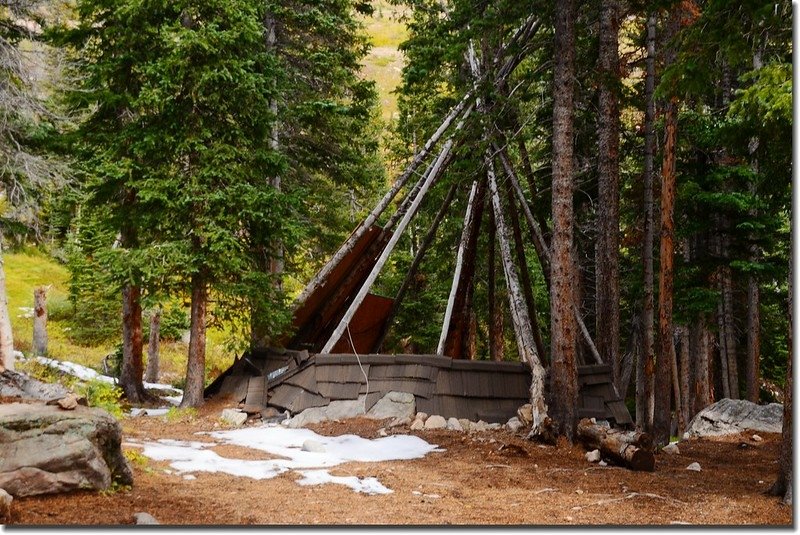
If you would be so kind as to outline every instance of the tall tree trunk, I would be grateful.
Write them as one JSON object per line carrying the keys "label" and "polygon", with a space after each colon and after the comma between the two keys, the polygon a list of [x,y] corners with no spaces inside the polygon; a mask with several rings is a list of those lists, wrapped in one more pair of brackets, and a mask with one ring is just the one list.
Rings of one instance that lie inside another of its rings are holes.
{"label": "tall tree trunk", "polygon": [[191,288],[190,339],[188,351],[187,370],[183,398],[179,407],[200,407],[203,403],[203,396],[205,377],[206,323],[207,301],[207,284],[203,274],[197,273],[192,276]]}
{"label": "tall tree trunk", "polygon": [[688,423],[692,417],[691,410],[691,394],[690,387],[691,377],[690,344],[690,335],[688,326],[683,325],[678,328],[680,333],[680,348],[679,371],[680,416],[678,420],[678,436],[682,436]]}
{"label": "tall tree trunk", "polygon": [[[670,437],[670,418],[671,398],[670,385],[672,381],[671,365],[674,357],[673,326],[674,210],[676,187],[676,158],[677,114],[678,100],[676,96],[671,96],[665,107],[665,137],[662,167],[660,255],[659,278],[659,351],[656,363],[655,386],[655,402],[653,431],[654,441],[658,444],[667,444]],[[678,7],[671,13],[669,36],[676,36],[678,24]],[[674,63],[675,52],[672,48],[666,54],[666,65]]]}
{"label": "tall tree trunk", "polygon": [[637,360],[636,381],[636,426],[650,432],[653,423],[654,363],[655,340],[654,333],[654,265],[653,256],[654,234],[653,192],[655,145],[655,102],[654,98],[655,78],[655,54],[656,16],[652,14],[648,17],[647,28],[647,48],[645,94],[646,103],[644,128],[645,134],[644,170],[643,174],[644,188],[644,239],[642,257],[644,266],[644,298],[642,314],[642,331],[643,345],[641,358]]}
{"label": "tall tree trunk", "polygon": [[709,355],[711,350],[709,341],[710,333],[707,327],[707,317],[699,316],[692,325],[690,346],[692,350],[693,359],[692,384],[691,388],[692,394],[690,412],[693,415],[702,410],[712,402],[710,384],[710,362]]}
{"label": "tall tree trunk", "polygon": [[772,495],[782,496],[784,505],[792,505],[793,501],[793,401],[793,301],[793,263],[790,259],[789,265],[788,310],[788,353],[786,375],[784,391],[782,440],[779,461],[779,471],[777,479],[769,491]]}
{"label": "tall tree trunk", "polygon": [[4,258],[2,248],[2,235],[0,235],[0,373],[6,370],[15,370],[15,361],[13,341],[13,337],[8,306],[8,300],[6,286],[6,280],[4,266]]}
{"label": "tall tree trunk", "polygon": [[618,42],[619,24],[619,5],[617,0],[601,0],[599,41],[599,65],[600,85],[599,89],[598,154],[599,195],[597,214],[597,225],[598,231],[595,252],[596,274],[596,344],[603,361],[611,364],[613,381],[619,390],[620,385],[619,298],[619,111],[618,100],[619,70]]}
{"label": "tall tree trunk", "polygon": [[730,390],[730,397],[734,399],[739,399],[739,387],[738,374],[737,353],[734,322],[733,319],[733,290],[732,273],[730,267],[724,266],[722,272],[723,308],[724,312],[723,317],[725,328],[725,339]]}
{"label": "tall tree trunk", "polygon": [[575,433],[578,395],[577,380],[575,305],[573,290],[575,279],[572,251],[573,235],[573,125],[574,117],[573,88],[575,72],[574,0],[566,0],[555,3],[555,60],[553,94],[552,216],[553,226],[551,265],[551,368],[552,416],[557,431],[572,441]]}
{"label": "tall tree trunk", "polygon": [[35,355],[47,355],[48,336],[47,331],[47,287],[40,286],[34,289],[34,306],[33,329],[33,350]]}
{"label": "tall tree trunk", "polygon": [[150,326],[148,350],[148,357],[145,375],[145,381],[152,383],[157,383],[159,374],[160,362],[160,337],[161,309],[158,307],[153,310],[150,321]]}
{"label": "tall tree trunk", "polygon": [[728,349],[726,329],[724,303],[724,293],[720,270],[719,274],[718,285],[720,289],[720,297],[717,308],[718,339],[720,370],[720,375],[723,397],[730,399],[731,395],[730,376],[728,370],[728,365],[729,361],[728,354]]}
{"label": "tall tree trunk", "polygon": [[143,346],[142,333],[142,312],[140,298],[140,287],[133,285],[126,285],[122,292],[123,308],[123,356],[120,374],[119,383],[127,399],[132,403],[142,403],[147,399],[142,381],[144,369],[142,355]]}

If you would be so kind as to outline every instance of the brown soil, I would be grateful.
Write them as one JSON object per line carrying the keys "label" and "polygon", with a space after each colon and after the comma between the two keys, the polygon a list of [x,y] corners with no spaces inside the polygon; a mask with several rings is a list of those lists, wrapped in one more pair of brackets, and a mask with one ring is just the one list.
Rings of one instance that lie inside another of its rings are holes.
{"label": "brown soil", "polygon": [[[134,512],[149,512],[163,524],[198,525],[258,524],[329,525],[342,524],[439,525],[453,524],[484,525],[508,524],[513,525],[665,525],[689,523],[696,525],[791,525],[792,508],[781,505],[778,499],[764,494],[776,477],[780,435],[762,434],[764,441],[755,443],[749,434],[712,440],[704,439],[680,443],[680,455],[657,455],[656,472],[645,473],[587,464],[582,446],[542,446],[501,430],[471,435],[444,430],[413,433],[445,449],[417,460],[374,463],[351,463],[332,468],[332,475],[374,476],[394,493],[386,495],[365,496],[341,485],[299,486],[294,481],[301,476],[289,472],[272,479],[259,480],[222,474],[196,473],[196,480],[186,480],[176,474],[167,474],[168,464],[138,457],[132,464],[135,478],[134,488],[108,493],[81,492],[16,499],[13,503],[10,524],[31,525],[132,525]],[[205,441],[209,438],[194,433],[220,428],[218,417],[222,402],[208,403],[194,419],[170,423],[162,417],[129,418],[122,422],[126,440],[148,440],[164,438]],[[312,429],[324,435],[351,433],[375,439],[383,423],[363,418],[315,425]],[[231,446],[214,448],[219,454],[254,459],[269,457],[262,452]],[[694,460],[703,467],[700,473],[684,470]],[[389,433],[409,432],[408,428],[388,429]]]}

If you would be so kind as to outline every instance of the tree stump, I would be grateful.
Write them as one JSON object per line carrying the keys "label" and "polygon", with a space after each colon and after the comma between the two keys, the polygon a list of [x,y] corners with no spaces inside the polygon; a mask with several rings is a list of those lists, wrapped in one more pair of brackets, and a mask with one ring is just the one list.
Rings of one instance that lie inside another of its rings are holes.
{"label": "tree stump", "polygon": [[47,287],[41,286],[34,289],[34,303],[33,326],[33,347],[34,355],[46,356],[47,352],[47,345],[48,341],[47,332],[47,307],[46,303],[47,297]]}
{"label": "tree stump", "polygon": [[611,461],[616,464],[629,468],[635,471],[655,471],[655,457],[653,451],[653,441],[649,434],[632,431],[627,432],[611,429],[593,422],[589,419],[584,418],[579,422],[577,430],[578,439],[588,448],[600,450],[602,457]]}

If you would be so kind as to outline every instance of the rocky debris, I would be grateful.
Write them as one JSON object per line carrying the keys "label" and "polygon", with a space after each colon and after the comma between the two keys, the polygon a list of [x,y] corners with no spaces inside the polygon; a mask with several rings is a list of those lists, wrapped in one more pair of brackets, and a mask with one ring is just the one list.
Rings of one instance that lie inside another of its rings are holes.
{"label": "rocky debris", "polygon": [[528,427],[532,425],[532,404],[525,404],[518,408],[517,412],[517,416],[519,420],[523,425],[523,427]]}
{"label": "rocky debris", "polygon": [[58,406],[65,410],[74,410],[79,404],[79,399],[77,395],[71,393],[66,396],[58,400],[57,403]]}
{"label": "rocky debris", "polygon": [[248,414],[237,409],[232,409],[228,408],[223,410],[220,417],[224,422],[231,425],[235,427],[240,427],[247,421]]}
{"label": "rocky debris", "polygon": [[510,433],[516,433],[522,429],[523,425],[519,418],[515,416],[509,419],[505,426]]}
{"label": "rocky debris", "polygon": [[63,398],[69,394],[68,390],[63,386],[57,383],[51,384],[40,381],[31,377],[24,373],[9,370],[5,370],[0,375],[0,397],[19,398],[27,400],[54,401]]}
{"label": "rocky debris", "polygon": [[419,419],[415,419],[413,423],[411,424],[410,429],[414,431],[423,430],[425,425],[423,421]]}
{"label": "rocky debris", "polygon": [[680,454],[680,452],[677,444],[675,443],[670,443],[662,448],[662,451],[667,454],[671,455],[675,455]]}
{"label": "rocky debris", "polygon": [[7,492],[4,489],[0,488],[0,523],[4,523],[10,519],[11,505],[13,501],[13,497]]}
{"label": "rocky debris", "polygon": [[283,422],[284,425],[291,428],[299,428],[308,425],[324,421],[341,420],[364,415],[365,396],[361,395],[357,400],[338,400],[330,402],[327,406],[309,408],[301,412],[295,416]]}
{"label": "rocky debris", "polygon": [[460,422],[457,418],[452,417],[447,420],[447,424],[446,426],[448,430],[460,432],[464,431],[463,427]]}
{"label": "rocky debris", "polygon": [[776,403],[772,403],[765,405],[759,405],[746,400],[735,400],[724,398],[700,411],[691,421],[683,438],[717,436],[735,434],[748,430],[760,432],[781,433],[782,423],[783,405]]}
{"label": "rocky debris", "polygon": [[593,463],[601,461],[601,455],[600,450],[596,449],[591,451],[590,451],[585,454],[585,458],[588,462]]}
{"label": "rocky debris", "polygon": [[306,439],[301,447],[302,451],[317,453],[326,453],[326,448],[321,442],[310,439]]}
{"label": "rocky debris", "polygon": [[490,423],[488,424],[487,425],[487,429],[490,430],[497,430],[501,428],[502,426],[501,424],[497,423]]}
{"label": "rocky debris", "polygon": [[3,454],[0,458],[0,486],[13,496],[18,497],[83,489],[106,490],[114,482],[123,485],[131,485],[133,481],[132,473],[121,451],[121,428],[117,420],[104,410],[77,406],[74,410],[64,411],[55,406],[13,403],[0,406],[0,450]]}
{"label": "rocky debris", "polygon": [[464,432],[469,432],[473,424],[470,420],[463,418],[459,419],[459,421]]}
{"label": "rocky debris", "polygon": [[379,436],[384,437],[388,436],[388,434],[385,428],[380,428],[378,431]]}
{"label": "rocky debris", "polygon": [[760,436],[756,434],[755,434],[750,438],[755,442],[759,442],[763,441],[763,438]]}
{"label": "rocky debris", "polygon": [[686,470],[692,471],[699,472],[701,471],[701,467],[699,463],[698,462],[694,462],[692,463],[686,467]]}
{"label": "rocky debris", "polygon": [[442,416],[438,415],[431,415],[425,420],[424,427],[426,430],[439,429],[445,429],[447,426],[447,422]]}
{"label": "rocky debris", "polygon": [[417,412],[415,416],[415,419],[421,420],[424,423],[427,419],[429,416],[427,413],[423,412]]}
{"label": "rocky debris", "polygon": [[402,417],[400,418],[396,418],[386,426],[389,428],[393,428],[412,424],[412,417]]}
{"label": "rocky debris", "polygon": [[477,421],[479,422],[471,423],[470,428],[470,432],[484,432],[488,430],[489,428],[488,423],[482,420]]}
{"label": "rocky debris", "polygon": [[134,520],[136,525],[161,525],[153,516],[148,513],[144,512],[138,512],[133,514]]}
{"label": "rocky debris", "polygon": [[604,467],[608,466],[608,463],[602,460],[600,460],[597,466]]}
{"label": "rocky debris", "polygon": [[413,417],[416,411],[415,396],[410,393],[393,391],[388,393],[382,398],[367,412],[366,417],[376,419]]}

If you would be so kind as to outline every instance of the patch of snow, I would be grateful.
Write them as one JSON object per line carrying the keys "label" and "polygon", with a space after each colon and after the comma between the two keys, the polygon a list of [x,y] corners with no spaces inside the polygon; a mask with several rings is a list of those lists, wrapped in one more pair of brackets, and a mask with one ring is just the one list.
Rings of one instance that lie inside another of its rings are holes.
{"label": "patch of snow", "polygon": [[183,396],[181,393],[181,395],[175,396],[161,396],[161,399],[173,405],[174,406],[179,406],[182,400]]}
{"label": "patch of snow", "polygon": [[[266,460],[248,460],[225,458],[207,449],[217,443],[191,442],[163,439],[157,442],[145,443],[142,454],[155,460],[170,461],[170,466],[180,472],[223,472],[231,475],[261,479],[271,478],[290,470],[298,470],[304,477],[304,485],[316,484],[311,481],[329,482],[347,485],[355,490],[372,494],[389,491],[375,480],[332,476],[319,469],[332,467],[348,462],[378,462],[420,458],[431,452],[443,450],[415,436],[395,435],[371,440],[352,435],[334,437],[322,436],[308,429],[293,429],[272,425],[204,433],[223,443],[250,448],[266,452],[279,458]],[[303,451],[303,445],[309,441],[313,441],[323,446],[325,451]]]}
{"label": "patch of snow", "polygon": [[384,486],[375,477],[359,478],[356,476],[333,476],[326,470],[307,470],[298,472],[304,476],[296,482],[301,485],[318,485],[328,483],[340,484],[349,487],[355,491],[371,495],[392,493],[393,491]]}
{"label": "patch of snow", "polygon": [[113,384],[116,379],[99,373],[95,370],[78,364],[67,361],[61,361],[40,356],[38,356],[35,361],[48,366],[53,367],[78,378],[84,381],[98,380]]}
{"label": "patch of snow", "polygon": [[130,414],[130,415],[135,417],[140,415],[149,416],[162,416],[166,414],[170,410],[167,408],[158,408],[154,409],[140,408],[132,408]]}

